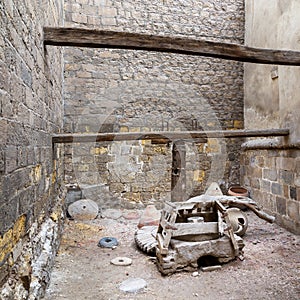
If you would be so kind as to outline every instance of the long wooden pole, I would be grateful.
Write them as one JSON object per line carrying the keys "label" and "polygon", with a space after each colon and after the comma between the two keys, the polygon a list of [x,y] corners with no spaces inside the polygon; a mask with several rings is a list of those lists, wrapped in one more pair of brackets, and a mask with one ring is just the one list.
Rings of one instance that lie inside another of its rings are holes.
{"label": "long wooden pole", "polygon": [[164,141],[187,140],[196,140],[199,142],[205,142],[207,138],[232,138],[255,137],[278,136],[285,136],[289,135],[289,129],[266,129],[264,130],[231,130],[209,131],[179,131],[173,132],[169,131],[155,132],[139,132],[117,133],[106,133],[84,134],[59,134],[53,135],[52,140],[53,143],[96,142],[113,141],[143,140],[160,140]]}
{"label": "long wooden pole", "polygon": [[61,46],[91,47],[94,48],[111,48],[141,50],[174,53],[189,55],[204,56],[246,62],[264,64],[287,65],[300,66],[300,51],[292,51],[268,49],[255,48],[242,45],[202,40],[185,38],[151,35],[136,33],[109,31],[78,28],[44,27],[44,45]]}

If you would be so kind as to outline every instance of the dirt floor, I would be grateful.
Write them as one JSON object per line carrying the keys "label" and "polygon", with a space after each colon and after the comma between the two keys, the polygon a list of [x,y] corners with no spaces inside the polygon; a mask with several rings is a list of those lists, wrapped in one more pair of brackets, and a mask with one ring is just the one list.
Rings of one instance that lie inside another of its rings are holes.
{"label": "dirt floor", "polygon": [[[223,265],[220,270],[209,272],[199,271],[198,275],[186,272],[176,273],[170,276],[161,276],[153,259],[137,249],[134,240],[134,235],[141,211],[127,211],[107,210],[104,217],[86,222],[67,221],[63,238],[52,274],[52,280],[46,294],[45,299],[49,300],[70,299],[101,299],[105,300],[126,299],[172,300],[201,299],[257,299],[276,299],[285,300],[300,299],[300,237],[292,234],[274,224],[269,224],[257,217],[251,212],[247,213],[249,220],[249,226],[245,236],[243,237],[245,244],[243,261],[238,259]],[[120,290],[120,283],[129,278],[143,278],[147,283],[147,287],[137,293],[126,293]],[[97,246],[99,240],[107,235],[118,239],[119,244],[114,250]],[[115,266],[110,263],[111,259],[119,256],[132,258],[133,263],[129,266]]]}

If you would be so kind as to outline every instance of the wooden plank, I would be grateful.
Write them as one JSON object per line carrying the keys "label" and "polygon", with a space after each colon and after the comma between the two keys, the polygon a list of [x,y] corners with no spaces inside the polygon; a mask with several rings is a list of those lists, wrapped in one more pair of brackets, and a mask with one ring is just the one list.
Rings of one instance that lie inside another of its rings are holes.
{"label": "wooden plank", "polygon": [[222,216],[222,214],[218,209],[218,226],[219,236],[223,236],[224,234],[224,224]]}
{"label": "wooden plank", "polygon": [[197,142],[206,142],[206,138],[231,138],[254,137],[279,136],[285,136],[289,135],[289,129],[266,129],[264,130],[231,130],[209,131],[179,131],[173,132],[169,131],[153,132],[144,132],[106,133],[84,134],[77,133],[71,134],[57,134],[53,135],[52,140],[53,143],[74,143],[93,142],[116,141],[141,140],[151,140],[163,137],[167,139],[172,141],[180,139],[187,140],[191,140],[198,139]]}
{"label": "wooden plank", "polygon": [[174,210],[169,214],[170,216],[168,222],[165,218],[165,215],[163,214],[161,219],[160,222],[158,232],[162,234],[163,242],[163,246],[166,248],[168,248],[172,235],[172,232],[173,226],[176,220],[177,215],[177,211],[175,210]]}
{"label": "wooden plank", "polygon": [[235,256],[238,256],[239,254],[239,247],[235,238],[231,222],[228,216],[227,210],[221,202],[217,201],[216,200],[216,205],[218,209],[222,214],[227,226],[227,229],[224,229],[227,231],[233,246]]}
{"label": "wooden plank", "polygon": [[97,48],[112,48],[163,52],[190,55],[203,56],[246,62],[264,64],[289,65],[300,66],[300,51],[279,50],[255,48],[242,45],[186,38],[152,35],[124,32],[97,30],[93,29],[75,28],[51,27],[44,27],[44,45],[63,46],[88,47]]}
{"label": "wooden plank", "polygon": [[166,200],[164,203],[165,203],[165,206],[164,211],[173,212],[175,210],[177,210],[177,202],[176,204]]}
{"label": "wooden plank", "polygon": [[172,153],[172,159],[171,182],[171,201],[183,201],[187,200],[188,196],[186,193],[186,149],[185,142],[182,140],[177,140],[173,142]]}
{"label": "wooden plank", "polygon": [[213,234],[217,234],[218,232],[218,223],[216,222],[204,222],[202,223],[175,223],[174,225],[176,228],[176,230],[172,230],[172,237],[178,237],[188,235],[199,235],[206,234],[208,235]]}
{"label": "wooden plank", "polygon": [[182,202],[175,202],[176,204],[177,210],[179,214],[181,212],[179,211],[186,210],[192,210],[198,207],[202,206],[202,202],[201,204],[196,203]]}
{"label": "wooden plank", "polygon": [[175,225],[173,221],[173,223],[171,223],[164,218],[163,217],[160,221],[160,226],[161,226],[163,231],[168,232],[166,231],[176,229],[176,225],[175,227],[176,222]]}
{"label": "wooden plank", "polygon": [[164,247],[164,240],[161,233],[157,233],[156,240],[157,238],[158,246],[159,250],[161,255],[167,255],[168,253],[168,246],[166,247]]}

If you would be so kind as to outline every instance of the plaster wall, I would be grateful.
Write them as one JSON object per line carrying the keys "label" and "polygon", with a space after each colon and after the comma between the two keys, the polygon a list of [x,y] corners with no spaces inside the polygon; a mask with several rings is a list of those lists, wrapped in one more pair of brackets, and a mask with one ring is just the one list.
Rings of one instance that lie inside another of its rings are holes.
{"label": "plaster wall", "polygon": [[[300,113],[300,67],[294,67],[252,64],[245,64],[245,70],[244,74],[245,84],[244,88],[245,106],[245,128],[287,128],[291,131],[289,143],[295,143],[300,141]],[[254,47],[291,50],[300,50],[300,21],[299,17],[300,7],[300,2],[296,0],[279,0],[270,2],[266,0],[254,1],[256,0],[246,0],[245,44]]]}

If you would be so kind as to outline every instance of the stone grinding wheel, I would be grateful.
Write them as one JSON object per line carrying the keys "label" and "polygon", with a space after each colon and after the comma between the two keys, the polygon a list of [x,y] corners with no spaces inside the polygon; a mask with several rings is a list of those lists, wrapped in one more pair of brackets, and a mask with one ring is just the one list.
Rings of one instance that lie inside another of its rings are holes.
{"label": "stone grinding wheel", "polygon": [[81,199],[74,202],[68,206],[68,213],[72,219],[77,220],[92,220],[96,218],[99,212],[98,204],[93,201],[89,199]]}
{"label": "stone grinding wheel", "polygon": [[233,227],[233,232],[239,236],[243,236],[245,233],[248,227],[248,220],[246,215],[238,208],[229,208],[227,209],[228,217]]}
{"label": "stone grinding wheel", "polygon": [[119,266],[128,266],[132,264],[132,259],[131,259],[127,257],[117,257],[111,260],[111,264]]}
{"label": "stone grinding wheel", "polygon": [[112,237],[105,237],[99,240],[101,241],[98,242],[98,246],[104,248],[112,248],[118,246],[118,242],[116,238]]}
{"label": "stone grinding wheel", "polygon": [[136,231],[135,234],[135,241],[139,249],[140,249],[144,252],[150,255],[155,255],[155,249],[157,245],[156,237],[157,229],[158,231],[158,226],[144,226]]}

